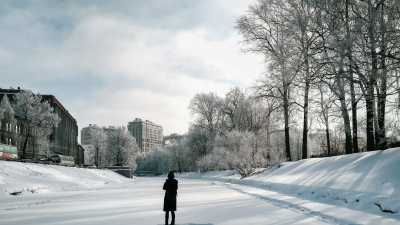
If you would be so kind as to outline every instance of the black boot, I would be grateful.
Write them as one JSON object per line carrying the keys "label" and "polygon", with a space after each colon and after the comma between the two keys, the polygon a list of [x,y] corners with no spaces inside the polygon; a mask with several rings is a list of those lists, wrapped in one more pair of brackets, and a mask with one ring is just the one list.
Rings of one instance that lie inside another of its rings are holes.
{"label": "black boot", "polygon": [[165,225],[168,225],[168,220],[166,218],[165,223]]}
{"label": "black boot", "polygon": [[172,219],[171,224],[171,225],[175,225],[175,219]]}

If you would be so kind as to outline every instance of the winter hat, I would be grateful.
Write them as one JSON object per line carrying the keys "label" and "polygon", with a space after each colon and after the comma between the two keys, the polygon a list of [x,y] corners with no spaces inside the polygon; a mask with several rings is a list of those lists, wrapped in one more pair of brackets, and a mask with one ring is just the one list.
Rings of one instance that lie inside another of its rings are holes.
{"label": "winter hat", "polygon": [[168,179],[173,179],[174,177],[174,175],[171,170],[168,175]]}

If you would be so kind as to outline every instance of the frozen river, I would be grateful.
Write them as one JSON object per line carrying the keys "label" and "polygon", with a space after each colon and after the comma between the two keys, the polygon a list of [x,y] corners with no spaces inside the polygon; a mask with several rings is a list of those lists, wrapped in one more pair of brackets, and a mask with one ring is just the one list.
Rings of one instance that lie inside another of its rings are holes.
{"label": "frozen river", "polygon": [[[42,194],[16,196],[10,197],[0,205],[0,212],[1,224],[14,225],[73,224],[128,224],[147,225],[164,224],[164,212],[162,211],[164,191],[162,189],[164,178],[139,178],[135,183],[114,184],[95,190],[46,193]],[[217,225],[285,224],[329,224],[321,219],[271,204],[266,201],[235,190],[220,184],[208,181],[188,179],[179,179],[178,202],[176,216],[176,224],[205,225]]]}

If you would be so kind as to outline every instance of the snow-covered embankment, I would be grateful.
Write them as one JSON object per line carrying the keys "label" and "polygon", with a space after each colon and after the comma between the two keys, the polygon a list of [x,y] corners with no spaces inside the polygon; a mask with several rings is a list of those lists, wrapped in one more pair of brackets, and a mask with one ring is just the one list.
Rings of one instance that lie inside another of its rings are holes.
{"label": "snow-covered embankment", "polygon": [[133,180],[124,177],[110,170],[103,170],[89,169],[51,165],[24,163],[16,162],[0,161],[0,199],[9,196],[29,194],[35,194],[49,192],[56,192],[71,191],[88,190],[100,188],[108,184],[130,182]]}
{"label": "snow-covered embankment", "polygon": [[370,213],[391,214],[390,217],[400,219],[400,148],[396,148],[383,151],[378,151],[361,153],[327,158],[315,158],[293,162],[286,162],[264,172],[243,179],[234,171],[229,171],[209,172],[204,174],[192,173],[186,173],[179,176],[183,178],[199,178],[203,179],[244,185],[272,191],[299,198],[310,200],[314,202],[321,202],[338,206]]}

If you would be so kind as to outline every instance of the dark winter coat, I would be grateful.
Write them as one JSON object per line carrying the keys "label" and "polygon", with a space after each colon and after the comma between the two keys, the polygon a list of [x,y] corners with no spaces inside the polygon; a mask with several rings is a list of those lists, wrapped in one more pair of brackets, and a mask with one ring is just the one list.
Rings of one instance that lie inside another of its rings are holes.
{"label": "dark winter coat", "polygon": [[164,182],[163,190],[165,190],[165,194],[164,201],[163,211],[176,211],[176,201],[178,185],[178,181],[175,179],[167,179],[165,183]]}

